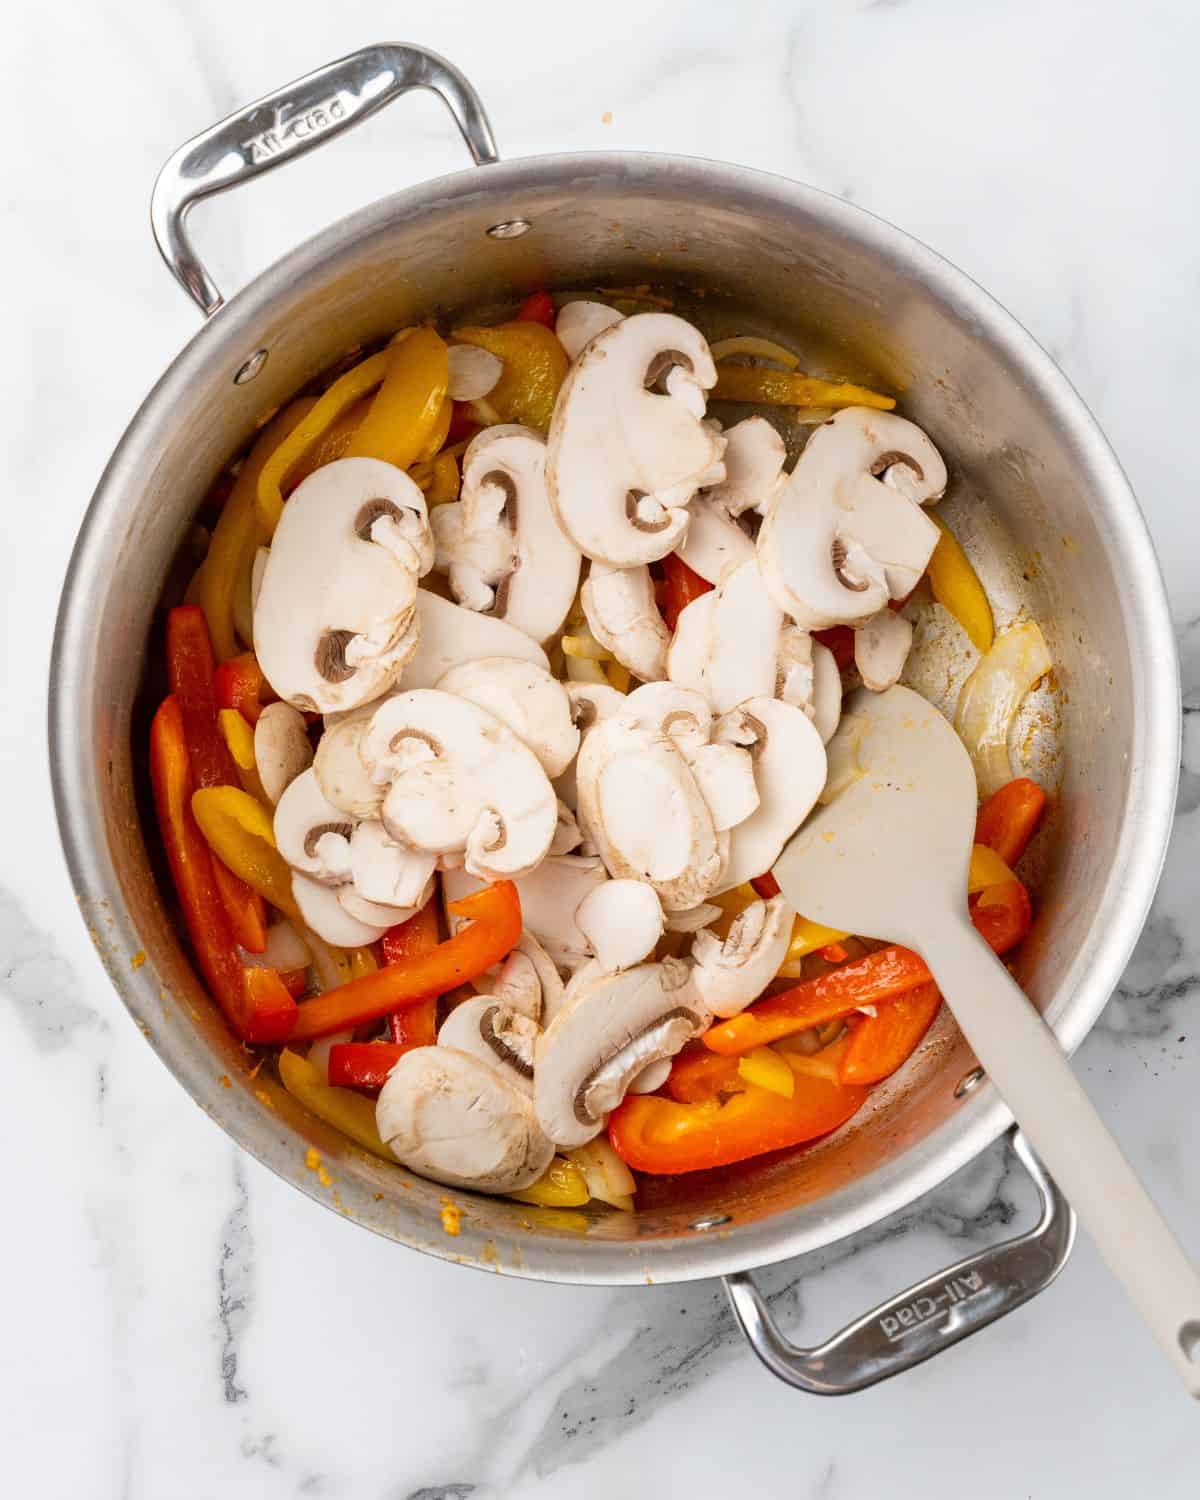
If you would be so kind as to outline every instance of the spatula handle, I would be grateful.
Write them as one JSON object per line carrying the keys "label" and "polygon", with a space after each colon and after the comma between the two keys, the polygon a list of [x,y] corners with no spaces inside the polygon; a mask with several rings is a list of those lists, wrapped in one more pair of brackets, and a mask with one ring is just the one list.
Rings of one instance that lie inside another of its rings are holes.
{"label": "spatula handle", "polygon": [[1002,965],[965,917],[948,923],[919,947],[968,1042],[1053,1178],[1057,1182],[1193,1397],[1200,1398],[1200,1277],[1092,1105],[1052,1033]]}

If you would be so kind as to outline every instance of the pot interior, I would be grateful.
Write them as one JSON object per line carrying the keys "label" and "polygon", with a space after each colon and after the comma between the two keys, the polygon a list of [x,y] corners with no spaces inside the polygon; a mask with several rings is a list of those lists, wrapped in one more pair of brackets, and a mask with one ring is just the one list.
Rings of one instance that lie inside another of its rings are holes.
{"label": "pot interior", "polygon": [[[72,571],[56,655],[56,773],[69,858],[112,977],[151,1040],[199,1102],[247,1148],[313,1195],[391,1237],[433,1252],[524,1274],[597,1281],[672,1279],[752,1264],[833,1240],[930,1187],[995,1135],[1005,1118],[989,1086],[955,1097],[974,1061],[944,1010],[919,1053],[846,1128],[817,1145],[724,1171],[646,1183],[634,1217],[601,1210],[554,1212],[442,1189],[362,1153],[307,1114],[229,1034],[197,982],[175,925],[143,776],[149,713],[160,695],[158,611],[179,599],[163,586],[211,482],[266,417],[304,383],[352,349],[416,320],[503,315],[528,290],[618,288],[668,295],[711,336],[768,334],[799,352],[802,368],[892,391],[945,454],[953,477],[942,511],[974,555],[1001,627],[1028,613],[1041,623],[1056,664],[1052,683],[1029,700],[1014,742],[1016,764],[1052,791],[1052,812],[1031,856],[1037,921],[1018,963],[1021,982],[1070,1047],[1086,1032],[1140,921],[1154,873],[1134,878],[1129,813],[1136,768],[1147,763],[1141,695],[1147,649],[1123,580],[1127,543],[1112,513],[1127,501],[1118,468],[1048,360],[981,292],[914,242],[838,201],[775,179],[669,158],[546,158],[461,175],[379,203],[285,259],[217,314],[160,382],[115,458],[91,512]],[[923,603],[911,684],[950,708],[973,658],[964,636],[938,606]],[[520,238],[492,238],[488,226],[523,217],[532,227]],[[441,1210],[449,1197],[462,1208],[461,1234],[447,1235]],[[268,356],[257,378],[238,385],[237,371],[261,348]],[[329,1185],[304,1165],[310,1145],[320,1150]],[[1137,911],[1117,917],[1123,888]]]}

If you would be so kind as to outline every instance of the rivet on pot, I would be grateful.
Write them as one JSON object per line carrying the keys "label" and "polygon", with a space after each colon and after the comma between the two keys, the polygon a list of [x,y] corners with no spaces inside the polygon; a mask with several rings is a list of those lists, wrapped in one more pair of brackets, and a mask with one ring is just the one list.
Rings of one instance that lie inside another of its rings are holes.
{"label": "rivet on pot", "polygon": [[487,227],[486,234],[490,237],[501,240],[514,239],[520,237],[529,231],[533,225],[529,220],[522,218],[517,218],[509,220],[502,221]]}
{"label": "rivet on pot", "polygon": [[731,1221],[731,1215],[718,1213],[704,1216],[692,1222],[688,1227],[694,1231],[704,1231],[718,1227]]}
{"label": "rivet on pot", "polygon": [[243,363],[234,376],[235,385],[245,384],[253,380],[263,369],[267,361],[269,351],[264,348],[260,348]]}
{"label": "rivet on pot", "polygon": [[980,1067],[976,1067],[964,1075],[959,1081],[954,1090],[954,1098],[962,1099],[972,1092],[985,1076],[984,1070]]}

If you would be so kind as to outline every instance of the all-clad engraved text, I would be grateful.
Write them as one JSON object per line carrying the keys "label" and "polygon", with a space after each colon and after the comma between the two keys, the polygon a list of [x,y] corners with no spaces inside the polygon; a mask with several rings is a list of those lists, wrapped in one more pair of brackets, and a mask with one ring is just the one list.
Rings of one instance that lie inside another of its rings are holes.
{"label": "all-clad engraved text", "polygon": [[932,1319],[986,1290],[989,1284],[977,1270],[950,1279],[943,1283],[939,1291],[920,1295],[911,1302],[880,1317],[878,1321],[881,1330],[890,1343],[898,1342],[921,1329]]}
{"label": "all-clad engraved text", "polygon": [[275,108],[275,125],[242,143],[242,149],[247,155],[251,166],[270,161],[293,146],[320,133],[346,118],[346,103],[340,95],[335,95],[294,115],[289,114],[286,106]]}

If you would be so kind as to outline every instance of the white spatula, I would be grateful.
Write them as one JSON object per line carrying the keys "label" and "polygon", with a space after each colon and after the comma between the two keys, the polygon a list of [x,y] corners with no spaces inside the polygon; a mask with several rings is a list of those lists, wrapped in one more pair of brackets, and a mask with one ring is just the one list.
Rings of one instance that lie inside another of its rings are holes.
{"label": "white spatula", "polygon": [[848,701],[840,729],[830,745],[830,803],[818,809],[784,851],[773,871],[786,898],[806,917],[834,928],[904,944],[923,956],[974,1052],[1193,1396],[1200,1397],[1200,1278],[1077,1081],[1053,1034],[972,925],[964,898],[976,811],[976,781],[967,751],[942,715],[913,691],[896,686],[880,695],[861,690]]}

